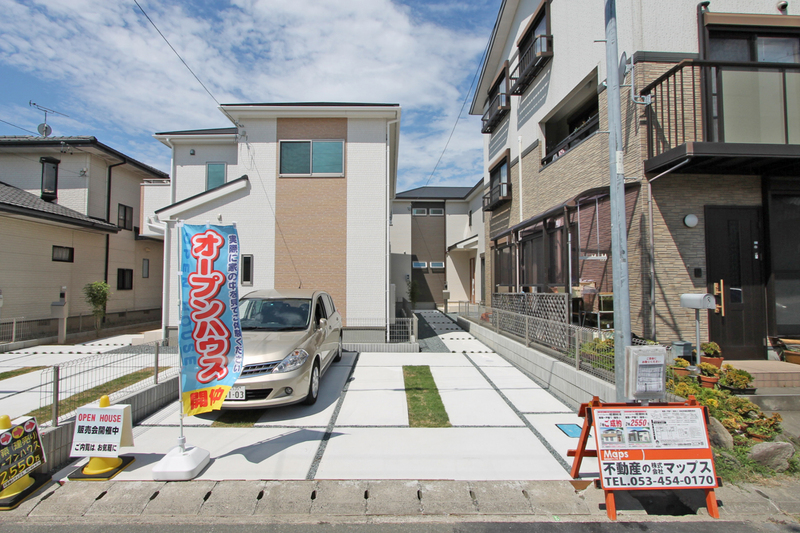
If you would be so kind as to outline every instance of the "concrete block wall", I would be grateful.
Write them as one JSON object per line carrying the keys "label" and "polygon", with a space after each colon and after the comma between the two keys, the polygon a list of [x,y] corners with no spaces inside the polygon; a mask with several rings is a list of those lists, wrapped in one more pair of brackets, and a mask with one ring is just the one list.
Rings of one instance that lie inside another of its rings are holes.
{"label": "concrete block wall", "polygon": [[571,407],[577,410],[581,403],[590,401],[594,395],[605,401],[615,401],[616,393],[614,384],[607,382],[583,372],[579,372],[573,367],[560,361],[534,348],[529,348],[520,343],[459,316],[457,321],[460,326],[514,365],[532,376],[550,392]]}

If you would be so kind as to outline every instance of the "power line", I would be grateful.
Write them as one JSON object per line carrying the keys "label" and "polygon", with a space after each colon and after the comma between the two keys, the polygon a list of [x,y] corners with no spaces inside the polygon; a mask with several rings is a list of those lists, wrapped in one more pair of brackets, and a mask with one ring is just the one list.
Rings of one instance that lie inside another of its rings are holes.
{"label": "power line", "polygon": [[485,59],[491,38],[487,43],[483,54],[476,70],[469,88],[466,94],[460,110],[450,134],[443,150],[439,157],[435,166],[426,182],[425,186],[427,186],[432,178],[440,163],[448,147],[464,109],[472,89],[481,67]]}
{"label": "power line", "polygon": [[34,135],[38,135],[38,133],[21,127],[1,119],[0,118],[0,122],[2,122],[6,124],[24,131],[34,134]]}
{"label": "power line", "polygon": [[163,34],[154,22],[144,10],[137,0],[133,0],[139,9],[178,58],[184,65],[203,88],[207,93],[215,102],[219,106],[222,111],[232,122],[238,126],[238,122],[232,118],[222,107],[220,103],[216,98],[200,79]]}

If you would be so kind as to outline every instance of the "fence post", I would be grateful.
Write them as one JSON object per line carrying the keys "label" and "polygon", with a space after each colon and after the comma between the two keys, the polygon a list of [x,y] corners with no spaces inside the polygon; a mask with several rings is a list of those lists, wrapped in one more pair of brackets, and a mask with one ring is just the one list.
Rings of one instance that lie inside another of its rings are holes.
{"label": "fence post", "polygon": [[18,319],[14,318],[12,320],[12,336],[11,341],[12,343],[16,341],[16,328],[17,320]]}
{"label": "fence post", "polygon": [[158,385],[159,363],[159,341],[156,341],[155,344],[154,367],[154,384]]}
{"label": "fence post", "polygon": [[524,315],[525,321],[525,343],[526,347],[530,347],[529,326],[529,320],[530,316]]}
{"label": "fence post", "polygon": [[580,371],[580,345],[578,337],[579,335],[579,329],[570,327],[569,330],[574,331],[574,335],[570,335],[570,339],[571,343],[574,337],[575,355],[575,367],[577,371]]}
{"label": "fence post", "polygon": [[57,365],[53,367],[53,391],[52,414],[52,423],[53,427],[58,427],[58,408],[59,386],[59,382],[60,378],[59,373],[59,366]]}
{"label": "fence post", "polygon": [[418,318],[415,314],[412,317],[412,327],[413,337],[412,342],[416,342],[418,338]]}

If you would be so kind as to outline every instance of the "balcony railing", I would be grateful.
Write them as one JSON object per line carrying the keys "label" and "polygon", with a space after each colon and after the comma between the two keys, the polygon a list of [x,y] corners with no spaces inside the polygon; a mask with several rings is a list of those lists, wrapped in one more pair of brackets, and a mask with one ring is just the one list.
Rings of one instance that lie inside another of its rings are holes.
{"label": "balcony railing", "polygon": [[511,183],[495,183],[490,190],[483,198],[483,209],[486,211],[491,211],[506,201],[511,199]]}
{"label": "balcony railing", "polygon": [[582,125],[562,141],[542,159],[542,165],[546,165],[557,159],[569,151],[586,138],[599,129],[599,114],[596,114],[591,117]]}
{"label": "balcony railing", "polygon": [[534,38],[526,49],[520,51],[519,60],[511,75],[511,81],[512,85],[511,94],[520,95],[524,93],[527,88],[552,57],[553,55],[553,37],[550,35],[539,35]]}
{"label": "balcony railing", "polygon": [[796,97],[800,92],[800,65],[779,63],[749,63],[687,60],[678,64],[641,91],[641,95],[651,95],[652,102],[648,109],[648,159],[687,143],[698,142],[765,144],[800,144],[800,105]]}
{"label": "balcony railing", "polygon": [[502,93],[498,93],[493,97],[487,110],[484,114],[482,120],[482,133],[492,133],[496,127],[508,112],[510,108],[510,100],[509,95]]}

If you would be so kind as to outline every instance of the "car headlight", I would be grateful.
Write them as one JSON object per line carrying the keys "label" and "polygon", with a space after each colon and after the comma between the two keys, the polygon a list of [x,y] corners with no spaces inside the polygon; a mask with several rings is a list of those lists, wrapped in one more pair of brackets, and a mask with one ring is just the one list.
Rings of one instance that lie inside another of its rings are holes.
{"label": "car headlight", "polygon": [[302,349],[296,349],[285,358],[274,368],[273,373],[282,373],[292,371],[298,369],[305,363],[309,356],[308,352]]}

